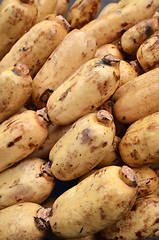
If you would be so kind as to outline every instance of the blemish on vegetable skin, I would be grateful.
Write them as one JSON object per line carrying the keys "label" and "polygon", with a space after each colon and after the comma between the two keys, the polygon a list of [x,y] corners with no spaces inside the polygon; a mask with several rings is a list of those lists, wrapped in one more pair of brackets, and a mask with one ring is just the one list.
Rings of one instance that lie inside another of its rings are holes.
{"label": "blemish on vegetable skin", "polygon": [[63,101],[65,99],[69,92],[71,92],[72,88],[76,83],[74,84],[63,93],[59,99],[59,101]]}
{"label": "blemish on vegetable skin", "polygon": [[147,8],[151,7],[153,3],[153,0],[149,1],[151,2],[145,7]]}
{"label": "blemish on vegetable skin", "polygon": [[131,157],[135,159],[136,160],[138,160],[139,159],[138,152],[135,148],[133,151],[133,152],[130,153]]}
{"label": "blemish on vegetable skin", "polygon": [[7,147],[11,147],[15,145],[14,144],[22,139],[22,136],[20,136],[14,139],[14,140],[7,145]]}
{"label": "blemish on vegetable skin", "polygon": [[99,191],[103,191],[105,188],[105,186],[103,185],[99,187],[98,187],[96,191],[98,192]]}
{"label": "blemish on vegetable skin", "polygon": [[151,26],[150,25],[146,25],[145,29],[145,33],[148,37],[149,36],[153,34],[153,30]]}
{"label": "blemish on vegetable skin", "polygon": [[104,220],[106,217],[106,215],[103,209],[101,207],[100,209],[100,214],[101,220]]}
{"label": "blemish on vegetable skin", "polygon": [[90,148],[90,152],[93,153],[93,152],[100,147],[97,146],[93,146]]}
{"label": "blemish on vegetable skin", "polygon": [[103,83],[98,82],[97,87],[97,88],[101,95],[106,95],[107,93],[107,81],[106,81]]}
{"label": "blemish on vegetable skin", "polygon": [[129,23],[125,22],[121,24],[122,27],[126,27],[128,24]]}
{"label": "blemish on vegetable skin", "polygon": [[38,144],[30,143],[27,145],[31,148],[35,148],[38,147]]}

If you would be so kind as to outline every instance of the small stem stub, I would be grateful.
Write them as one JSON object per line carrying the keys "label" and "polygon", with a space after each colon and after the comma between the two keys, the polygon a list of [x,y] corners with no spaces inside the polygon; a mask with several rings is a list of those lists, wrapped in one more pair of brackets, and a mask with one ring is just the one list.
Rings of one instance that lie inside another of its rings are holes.
{"label": "small stem stub", "polygon": [[45,179],[49,181],[53,181],[54,180],[54,176],[51,170],[52,162],[50,161],[49,161],[45,162],[45,163],[41,165],[41,174],[39,174],[45,178]]}
{"label": "small stem stub", "polygon": [[113,118],[112,113],[111,115],[108,111],[104,110],[101,110],[97,112],[96,117],[98,121],[106,125],[111,124],[109,123],[113,121]]}
{"label": "small stem stub", "polygon": [[135,171],[129,167],[125,165],[123,166],[122,166],[119,173],[120,175],[120,177],[124,183],[131,187],[137,187],[138,185],[137,177]]}
{"label": "small stem stub", "polygon": [[47,208],[43,207],[39,209],[37,213],[37,217],[34,217],[34,220],[38,229],[42,231],[46,231],[50,230],[50,225],[49,221],[51,217],[53,214],[53,209],[51,208]]}

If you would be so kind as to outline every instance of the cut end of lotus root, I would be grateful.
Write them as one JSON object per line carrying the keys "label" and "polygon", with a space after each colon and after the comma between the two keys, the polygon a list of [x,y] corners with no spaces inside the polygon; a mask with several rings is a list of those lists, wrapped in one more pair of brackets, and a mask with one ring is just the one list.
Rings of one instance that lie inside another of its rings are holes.
{"label": "cut end of lotus root", "polygon": [[29,71],[30,73],[28,66],[24,64],[20,63],[16,63],[18,64],[15,64],[13,70],[12,71],[18,76],[24,76],[29,75]]}
{"label": "cut end of lotus root", "polygon": [[124,183],[131,187],[137,187],[138,183],[137,178],[135,171],[127,166],[123,165],[125,166],[122,166],[119,173],[120,175],[120,177]]}
{"label": "cut end of lotus root", "polygon": [[100,122],[105,125],[109,125],[111,121],[112,123],[113,119],[112,113],[111,115],[108,111],[104,110],[101,110],[97,112],[96,117],[98,121],[99,122]]}
{"label": "cut end of lotus root", "polygon": [[39,119],[41,122],[42,123],[46,126],[49,126],[47,125],[51,124],[51,122],[48,116],[48,112],[46,107],[43,108],[39,110],[37,110],[37,114],[39,118]]}
{"label": "cut end of lotus root", "polygon": [[52,162],[50,161],[45,162],[44,165],[43,163],[41,167],[41,171],[40,175],[44,177],[45,179],[49,181],[53,181],[54,180],[54,176],[51,170]]}
{"label": "cut end of lotus root", "polygon": [[105,55],[102,59],[102,60],[104,63],[105,64],[112,66],[116,65],[120,63],[120,59],[117,57],[111,54],[109,54]]}
{"label": "cut end of lotus root", "polygon": [[34,220],[37,227],[40,231],[48,231],[50,228],[50,222],[49,224],[50,219],[53,214],[53,209],[51,208],[47,208],[43,207],[39,209],[37,213],[37,217],[34,217]]}

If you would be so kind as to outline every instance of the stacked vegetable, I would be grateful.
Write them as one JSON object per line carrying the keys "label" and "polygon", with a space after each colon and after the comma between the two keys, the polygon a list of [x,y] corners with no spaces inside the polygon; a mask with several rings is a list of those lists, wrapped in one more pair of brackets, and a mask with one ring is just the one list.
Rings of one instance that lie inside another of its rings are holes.
{"label": "stacked vegetable", "polygon": [[[121,239],[126,240],[145,239],[149,237],[159,237],[159,145],[158,141],[159,131],[159,13],[159,0],[122,0],[108,4],[98,15],[100,7],[100,1],[76,0],[69,10],[67,1],[27,0],[3,0],[0,6],[0,33],[1,37],[0,48],[0,177],[0,240],[10,239],[15,240],[21,239],[28,240],[43,239],[47,234],[53,239],[99,239],[114,240]],[[79,181],[55,199],[52,194],[58,180],[65,182],[74,180]]]}

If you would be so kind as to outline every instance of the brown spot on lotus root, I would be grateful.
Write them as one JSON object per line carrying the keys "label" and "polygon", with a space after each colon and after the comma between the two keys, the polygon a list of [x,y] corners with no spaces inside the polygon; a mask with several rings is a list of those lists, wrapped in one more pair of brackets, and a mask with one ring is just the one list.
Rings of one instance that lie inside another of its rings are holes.
{"label": "brown spot on lotus root", "polygon": [[100,170],[98,170],[94,173],[94,177],[99,174],[100,174]]}
{"label": "brown spot on lotus root", "polygon": [[146,8],[152,7],[150,6],[153,4],[153,0],[151,0],[149,4],[147,4]]}
{"label": "brown spot on lotus root", "polygon": [[107,93],[107,81],[103,82],[105,83],[98,82],[97,84],[97,88],[101,95],[106,95]]}
{"label": "brown spot on lotus root", "polygon": [[16,138],[11,142],[6,146],[8,147],[12,147],[14,144],[22,139],[22,136],[20,136]]}
{"label": "brown spot on lotus root", "polygon": [[113,75],[116,81],[118,81],[120,77],[117,75],[115,74],[117,73],[113,72]]}
{"label": "brown spot on lotus root", "polygon": [[90,112],[91,110],[92,112],[95,107],[93,104],[90,108]]}
{"label": "brown spot on lotus root", "polygon": [[137,205],[135,204],[131,209],[131,211],[136,211],[137,209]]}
{"label": "brown spot on lotus root", "polygon": [[136,39],[135,38],[133,39],[134,43],[136,43]]}
{"label": "brown spot on lotus root", "polygon": [[[153,50],[158,48],[159,40],[157,38],[156,41],[151,45],[150,46],[148,50],[152,51]],[[154,57],[155,57],[155,56],[154,55]]]}
{"label": "brown spot on lotus root", "polygon": [[85,142],[91,143],[93,141],[89,136],[89,134],[91,130],[88,128],[84,129],[81,133],[82,137],[82,143],[86,143]]}
{"label": "brown spot on lotus root", "polygon": [[17,198],[19,199],[16,199],[17,203],[23,200],[21,198]]}
{"label": "brown spot on lotus root", "polygon": [[149,125],[147,128],[149,130],[151,130],[159,127],[159,125],[154,123],[154,124]]}
{"label": "brown spot on lotus root", "polygon": [[142,238],[142,233],[139,231],[135,233],[138,239]]}
{"label": "brown spot on lotus root", "polygon": [[125,22],[121,24],[122,27],[126,27],[128,24],[129,23]]}
{"label": "brown spot on lotus root", "polygon": [[102,220],[105,219],[106,216],[103,209],[101,207],[100,210],[100,216]]}
{"label": "brown spot on lotus root", "polygon": [[63,101],[65,99],[69,92],[71,92],[72,88],[76,83],[75,83],[63,93],[59,99],[59,101]]}
{"label": "brown spot on lotus root", "polygon": [[90,150],[91,154],[92,153],[99,147],[95,146],[92,146]]}
{"label": "brown spot on lotus root", "polygon": [[158,218],[154,221],[153,225],[158,224],[159,222],[159,218]]}
{"label": "brown spot on lotus root", "polygon": [[35,2],[32,0],[19,0],[23,3],[28,4],[28,3],[31,4]]}
{"label": "brown spot on lotus root", "polygon": [[153,30],[151,26],[150,25],[146,25],[145,30],[145,32],[147,36],[151,36],[153,34]]}
{"label": "brown spot on lotus root", "polygon": [[35,148],[38,147],[38,144],[31,143],[30,142],[28,146],[31,148]]}
{"label": "brown spot on lotus root", "polygon": [[105,188],[105,186],[101,186],[97,188],[97,192],[101,190],[104,190]]}
{"label": "brown spot on lotus root", "polygon": [[106,142],[105,141],[102,145],[102,148],[106,147],[108,143]]}
{"label": "brown spot on lotus root", "polygon": [[97,177],[100,177],[104,174],[103,173],[107,171],[107,170],[106,166],[105,168],[98,170],[94,173],[94,177],[96,177],[98,174],[99,176]]}
{"label": "brown spot on lotus root", "polygon": [[87,55],[87,53],[83,52],[82,51],[82,56],[84,59]]}
{"label": "brown spot on lotus root", "polygon": [[[14,131],[16,129],[20,129],[21,127],[23,131],[23,122],[21,121],[17,121],[16,123],[16,120],[8,124],[4,130],[4,132],[7,131],[11,132],[10,133]],[[21,114],[20,112],[19,115]]]}
{"label": "brown spot on lotus root", "polygon": [[9,127],[9,126],[15,122],[17,120],[14,120],[12,121],[7,124],[5,129],[3,130],[6,131]]}
{"label": "brown spot on lotus root", "polygon": [[136,161],[138,158],[138,152],[135,148],[133,151],[133,152],[130,153],[131,157],[135,159]]}

